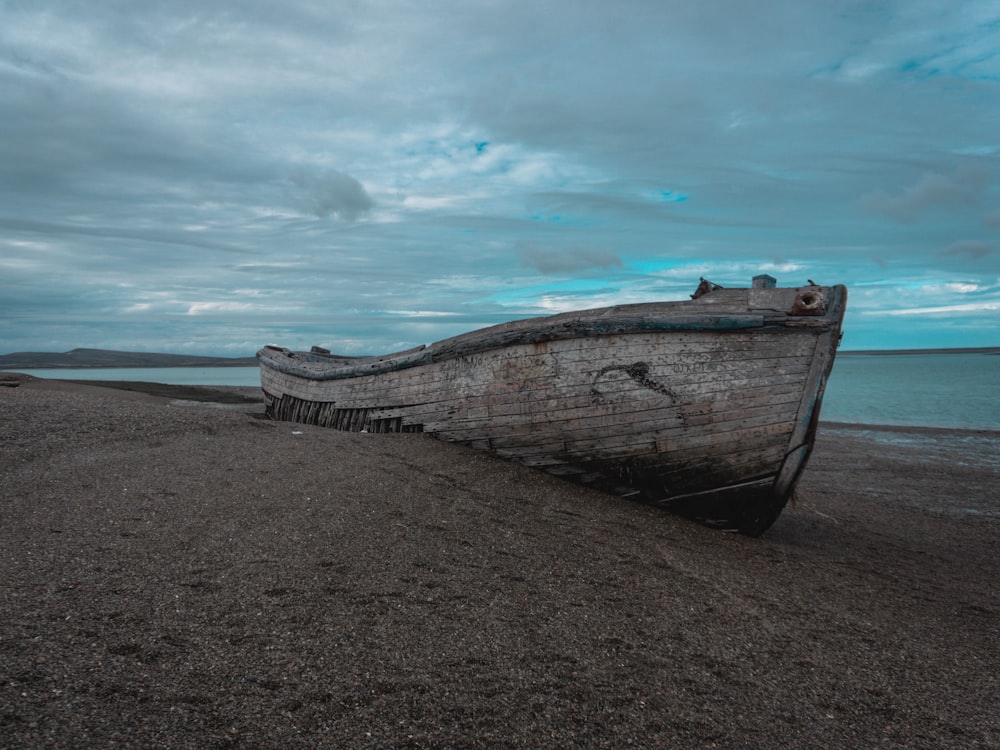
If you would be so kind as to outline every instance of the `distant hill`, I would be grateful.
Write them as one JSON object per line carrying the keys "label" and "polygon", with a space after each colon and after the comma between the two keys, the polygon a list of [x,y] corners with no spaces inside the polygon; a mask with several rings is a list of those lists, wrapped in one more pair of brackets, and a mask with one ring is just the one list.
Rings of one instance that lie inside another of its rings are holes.
{"label": "distant hill", "polygon": [[78,348],[65,353],[43,352],[17,352],[0,356],[0,370],[24,369],[93,368],[162,367],[205,367],[256,366],[257,360],[253,357],[230,358],[143,352],[129,352],[109,350]]}

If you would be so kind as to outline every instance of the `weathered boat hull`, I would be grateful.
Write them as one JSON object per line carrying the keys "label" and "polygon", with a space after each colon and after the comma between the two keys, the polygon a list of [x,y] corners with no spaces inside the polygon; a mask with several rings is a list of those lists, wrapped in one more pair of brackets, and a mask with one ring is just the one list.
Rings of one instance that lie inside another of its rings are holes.
{"label": "weathered boat hull", "polygon": [[756,535],[767,529],[785,506],[811,450],[823,391],[839,338],[847,290],[839,286],[792,289],[716,289],[692,301],[622,306],[515,322],[479,331],[387,357],[352,359],[266,347],[258,353],[268,414],[275,419],[372,432],[424,432],[492,452],[563,477],[666,508],[710,525]]}

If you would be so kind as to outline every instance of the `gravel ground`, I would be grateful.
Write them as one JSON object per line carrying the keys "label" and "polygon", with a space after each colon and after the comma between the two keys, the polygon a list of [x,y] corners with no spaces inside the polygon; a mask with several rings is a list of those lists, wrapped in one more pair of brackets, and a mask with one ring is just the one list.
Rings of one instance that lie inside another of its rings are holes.
{"label": "gravel ground", "polygon": [[760,540],[728,535],[423,435],[351,434],[263,420],[260,404],[245,399],[223,406],[105,388],[30,380],[0,395],[0,748],[642,747],[807,748],[827,747],[1000,748],[1000,465],[1000,433],[878,430],[826,425],[799,489],[799,499]]}

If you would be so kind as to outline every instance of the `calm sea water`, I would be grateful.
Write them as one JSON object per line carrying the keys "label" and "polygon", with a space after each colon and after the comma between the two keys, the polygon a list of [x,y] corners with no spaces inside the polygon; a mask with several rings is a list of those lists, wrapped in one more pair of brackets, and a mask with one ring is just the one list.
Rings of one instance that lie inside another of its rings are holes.
{"label": "calm sea water", "polygon": [[946,354],[871,355],[847,354],[838,356],[828,383],[821,415],[822,420],[868,424],[944,427],[1000,430],[1000,355],[955,353]]}
{"label": "calm sea water", "polygon": [[[976,354],[930,354],[884,355],[840,354],[829,381],[822,411],[822,420],[854,423],[1000,430],[1000,355]],[[229,368],[140,368],[21,371],[40,377],[57,377],[67,379],[150,381],[173,384],[259,386],[259,370],[255,367]]]}

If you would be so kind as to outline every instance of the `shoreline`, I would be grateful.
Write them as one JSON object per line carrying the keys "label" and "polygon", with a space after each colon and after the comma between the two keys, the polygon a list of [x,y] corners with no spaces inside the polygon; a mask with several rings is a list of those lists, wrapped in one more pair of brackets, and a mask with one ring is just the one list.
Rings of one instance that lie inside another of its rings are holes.
{"label": "shoreline", "polygon": [[590,490],[474,450],[415,434],[361,434],[258,419],[259,403],[216,409],[214,403],[91,385],[38,381],[0,390],[0,602],[0,745],[6,748],[135,747],[579,747],[636,746],[796,748],[843,747],[983,748],[1000,746],[1000,720],[981,707],[1000,704],[999,467],[972,461],[966,446],[981,436],[949,435],[942,445],[874,440],[855,425],[821,431],[793,503],[759,540],[713,531],[661,511]]}
{"label": "shoreline", "polygon": [[[41,378],[15,372],[0,373],[0,381],[6,377],[19,380],[23,384],[50,389],[59,389],[58,383],[93,388],[101,388],[161,398],[196,402],[251,406],[264,403],[260,388],[255,386],[229,386],[169,384],[145,381],[112,381],[77,379]],[[902,425],[831,421],[820,419],[820,430],[869,430],[879,432],[897,432],[936,435],[950,434],[974,436],[1000,436],[1000,427],[992,429],[988,428],[941,427],[918,425]]]}
{"label": "shoreline", "polygon": [[112,381],[77,379],[42,378],[15,372],[0,373],[0,379],[16,380],[21,387],[49,390],[70,390],[77,388],[119,391],[124,393],[165,399],[231,405],[246,405],[263,404],[263,398],[259,387],[243,386],[181,385],[144,381]]}

